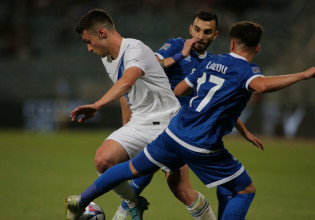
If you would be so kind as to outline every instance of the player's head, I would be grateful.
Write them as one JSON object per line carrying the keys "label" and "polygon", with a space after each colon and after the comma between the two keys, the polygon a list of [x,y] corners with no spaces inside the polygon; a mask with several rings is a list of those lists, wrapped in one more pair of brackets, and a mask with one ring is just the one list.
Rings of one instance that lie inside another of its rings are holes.
{"label": "player's head", "polygon": [[84,14],[81,18],[75,29],[82,37],[83,41],[87,44],[88,50],[95,53],[99,56],[104,57],[108,55],[108,45],[107,38],[109,33],[115,31],[114,23],[112,19],[104,10],[100,9],[93,9]]}
{"label": "player's head", "polygon": [[109,30],[113,30],[114,28],[114,24],[112,19],[109,14],[105,11],[101,9],[92,9],[83,15],[80,20],[75,29],[81,36],[85,30],[91,33],[97,34],[99,28],[105,28]]}
{"label": "player's head", "polygon": [[193,46],[193,49],[198,53],[204,53],[207,48],[216,37],[217,37],[218,33],[218,20],[217,15],[213,13],[210,11],[205,10],[201,10],[197,12],[193,18],[193,22],[190,26],[190,34],[192,38],[195,38],[196,42]]}
{"label": "player's head", "polygon": [[260,47],[259,43],[263,32],[262,26],[256,23],[249,21],[241,21],[231,26],[229,33],[229,36],[231,40],[231,49],[233,45],[234,44],[236,50],[240,50],[252,53],[258,53],[260,48]]}

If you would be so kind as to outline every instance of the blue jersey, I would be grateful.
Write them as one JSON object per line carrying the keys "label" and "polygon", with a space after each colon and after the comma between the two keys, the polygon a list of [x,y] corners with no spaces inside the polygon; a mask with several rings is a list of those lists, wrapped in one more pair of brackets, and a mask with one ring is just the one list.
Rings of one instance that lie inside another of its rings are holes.
{"label": "blue jersey", "polygon": [[242,57],[232,53],[221,55],[214,55],[207,58],[194,73],[188,76],[185,80],[192,88],[195,88],[195,96],[190,100],[189,105],[181,109],[180,111],[171,121],[168,128],[176,137],[190,145],[208,150],[216,150],[223,147],[222,140],[222,136],[230,133],[234,126],[242,111],[245,107],[253,92],[249,91],[248,85],[252,79],[261,75],[260,69],[257,65],[249,63]]}
{"label": "blue jersey", "polygon": [[[203,55],[199,55],[192,50],[191,49],[190,55],[184,59],[183,59],[169,67],[164,70],[168,78],[171,85],[172,90],[174,90],[175,86],[185,78],[185,77],[194,72],[205,58],[210,56],[211,54],[207,53],[207,52]],[[181,52],[184,46],[185,40],[181,38],[170,38],[156,53],[156,55],[163,59],[174,56],[176,54]],[[188,105],[189,101],[193,96],[193,92],[189,95],[184,97],[177,97],[182,107]]]}

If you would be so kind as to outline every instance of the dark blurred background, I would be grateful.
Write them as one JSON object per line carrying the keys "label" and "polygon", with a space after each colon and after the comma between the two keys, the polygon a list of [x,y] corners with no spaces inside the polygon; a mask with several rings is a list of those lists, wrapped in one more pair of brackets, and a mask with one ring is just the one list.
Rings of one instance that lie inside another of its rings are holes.
{"label": "dark blurred background", "polygon": [[[0,110],[0,129],[24,129],[28,131],[42,133],[66,129],[95,128],[116,128],[121,125],[120,110],[118,102],[98,113],[97,117],[79,125],[69,121],[68,114],[77,106],[94,102],[104,94],[112,84],[106,73],[99,57],[87,51],[86,45],[82,42],[81,38],[74,30],[76,23],[85,12],[93,8],[103,8],[111,15],[119,32],[125,37],[140,39],[155,51],[159,49],[168,38],[175,37],[189,38],[189,26],[196,11],[205,8],[212,9],[219,17],[219,36],[208,49],[212,53],[228,53],[229,41],[227,36],[229,25],[241,20],[251,20],[260,24],[265,28],[261,43],[263,49],[253,62],[259,65],[265,75],[288,74],[305,70],[315,64],[315,0],[239,0],[140,0],[136,1],[118,0],[76,0],[2,0],[0,4]],[[315,138],[315,80],[308,80],[276,93],[253,96],[241,118],[252,132],[262,135]]]}

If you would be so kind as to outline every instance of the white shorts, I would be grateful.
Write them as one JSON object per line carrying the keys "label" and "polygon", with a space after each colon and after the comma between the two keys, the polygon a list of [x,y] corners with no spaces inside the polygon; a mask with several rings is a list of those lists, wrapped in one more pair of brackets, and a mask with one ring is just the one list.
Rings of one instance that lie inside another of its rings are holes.
{"label": "white shorts", "polygon": [[115,140],[123,146],[129,156],[130,159],[134,157],[139,153],[150,143],[164,131],[164,129],[150,129],[136,128],[127,123],[126,125],[122,127],[115,131],[106,138],[106,140],[109,139]]}

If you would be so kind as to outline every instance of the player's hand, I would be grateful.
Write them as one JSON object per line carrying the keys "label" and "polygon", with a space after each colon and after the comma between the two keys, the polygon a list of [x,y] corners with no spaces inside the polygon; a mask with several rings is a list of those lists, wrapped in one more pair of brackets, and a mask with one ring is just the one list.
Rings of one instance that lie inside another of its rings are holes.
{"label": "player's hand", "polygon": [[190,39],[185,41],[184,46],[182,52],[183,56],[186,57],[190,54],[191,49],[196,40],[193,38]]}
{"label": "player's hand", "polygon": [[255,146],[261,149],[262,150],[264,150],[264,147],[262,141],[252,134],[253,133],[247,132],[246,136],[245,138]]}
{"label": "player's hand", "polygon": [[307,79],[311,78],[315,78],[315,67],[312,67],[308,69],[303,72],[305,74],[305,78]]}
{"label": "player's hand", "polygon": [[71,121],[75,121],[75,119],[81,115],[84,115],[84,117],[78,119],[78,121],[79,123],[91,118],[94,117],[98,109],[95,104],[89,104],[91,105],[87,105],[81,106],[73,110],[70,115]]}

